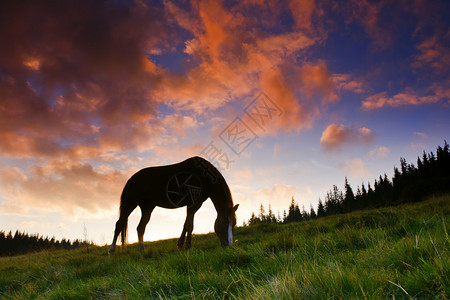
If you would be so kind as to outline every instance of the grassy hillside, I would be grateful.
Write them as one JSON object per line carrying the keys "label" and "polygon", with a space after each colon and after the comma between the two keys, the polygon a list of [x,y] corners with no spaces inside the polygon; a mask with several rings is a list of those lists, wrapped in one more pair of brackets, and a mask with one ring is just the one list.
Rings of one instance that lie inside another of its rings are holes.
{"label": "grassy hillside", "polygon": [[73,250],[60,250],[0,259],[0,297],[16,299],[30,298],[69,299],[102,298],[225,298],[238,299],[272,298],[277,299],[372,298],[450,298],[450,241],[448,236],[450,216],[450,195],[430,199],[426,202],[336,216],[302,223],[283,225],[264,224],[237,229],[235,235],[236,241],[234,246],[224,249],[220,247],[214,234],[193,236],[193,249],[189,252],[176,250],[176,239],[147,243],[145,255],[139,255],[136,245],[130,245],[127,252],[118,252],[114,258],[107,257],[107,247]]}

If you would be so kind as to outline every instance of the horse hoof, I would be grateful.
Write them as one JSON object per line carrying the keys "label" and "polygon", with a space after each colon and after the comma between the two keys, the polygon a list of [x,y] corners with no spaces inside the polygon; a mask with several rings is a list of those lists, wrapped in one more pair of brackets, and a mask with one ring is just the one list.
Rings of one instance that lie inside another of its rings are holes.
{"label": "horse hoof", "polygon": [[115,246],[113,245],[109,247],[108,251],[111,255],[112,254],[115,252]]}

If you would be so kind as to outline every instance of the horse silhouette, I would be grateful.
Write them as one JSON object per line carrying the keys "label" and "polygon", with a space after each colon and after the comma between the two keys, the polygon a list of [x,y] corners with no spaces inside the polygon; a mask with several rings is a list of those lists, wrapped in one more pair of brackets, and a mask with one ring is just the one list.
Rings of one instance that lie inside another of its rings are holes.
{"label": "horse silhouette", "polygon": [[223,176],[211,163],[204,159],[196,156],[176,164],[152,167],[142,169],[133,175],[127,182],[122,192],[120,204],[120,216],[116,223],[113,241],[109,251],[110,255],[114,254],[117,237],[121,234],[122,246],[126,246],[126,237],[128,218],[132,211],[139,205],[142,212],[142,216],[137,228],[139,244],[139,250],[143,253],[143,236],[153,210],[156,206],[170,209],[187,206],[187,214],[182,233],[177,243],[178,248],[182,249],[186,238],[186,249],[191,248],[191,239],[193,228],[194,215],[206,199],[211,199],[217,212],[217,216],[214,227],[216,233],[223,247],[232,244],[233,228],[237,222],[235,212],[239,205],[234,206],[230,190]]}

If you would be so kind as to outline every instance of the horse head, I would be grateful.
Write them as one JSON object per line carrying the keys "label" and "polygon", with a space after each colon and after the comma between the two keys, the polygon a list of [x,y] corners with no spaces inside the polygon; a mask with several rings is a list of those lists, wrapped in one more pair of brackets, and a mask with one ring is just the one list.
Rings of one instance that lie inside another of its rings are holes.
{"label": "horse head", "polygon": [[239,203],[233,207],[229,208],[223,213],[219,213],[215,222],[214,228],[217,235],[220,241],[222,247],[225,247],[229,245],[232,245],[233,241],[233,228],[236,224],[236,215],[235,213],[239,205]]}

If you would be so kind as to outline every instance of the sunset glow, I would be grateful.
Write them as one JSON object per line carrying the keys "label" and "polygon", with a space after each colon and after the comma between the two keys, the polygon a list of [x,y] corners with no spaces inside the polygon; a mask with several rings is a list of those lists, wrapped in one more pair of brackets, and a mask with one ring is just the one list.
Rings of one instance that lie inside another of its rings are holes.
{"label": "sunset glow", "polygon": [[[18,230],[69,239],[88,239],[100,244],[110,243],[117,218],[121,191],[128,178],[141,168],[178,162],[199,154],[219,166],[230,187],[235,203],[241,204],[236,212],[239,226],[263,205],[282,215],[292,198],[308,210],[335,184],[342,188],[346,176],[353,188],[386,173],[390,177],[401,156],[413,164],[424,150],[430,152],[450,138],[450,1],[316,1],[312,0],[284,1],[89,1],[7,1],[0,3],[0,231]],[[186,208],[172,210],[157,208],[153,213],[145,235],[145,241],[180,236],[186,213]],[[211,201],[206,201],[195,217],[194,233],[212,232],[216,213]],[[136,228],[141,212],[136,210],[129,221],[129,241],[137,242]]]}

